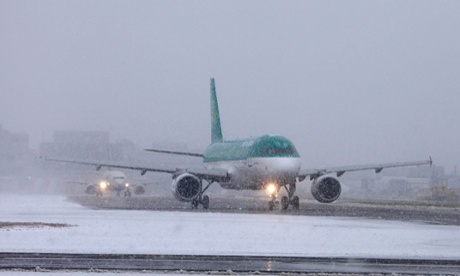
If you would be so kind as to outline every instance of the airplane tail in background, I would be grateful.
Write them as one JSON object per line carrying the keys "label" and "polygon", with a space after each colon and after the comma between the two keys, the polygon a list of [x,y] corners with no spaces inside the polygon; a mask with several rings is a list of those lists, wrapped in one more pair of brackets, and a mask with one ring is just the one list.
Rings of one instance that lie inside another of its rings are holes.
{"label": "airplane tail in background", "polygon": [[223,139],[220,120],[216,91],[214,78],[211,78],[210,84],[211,102],[210,101],[211,109],[211,141],[212,143],[221,142],[224,140]]}

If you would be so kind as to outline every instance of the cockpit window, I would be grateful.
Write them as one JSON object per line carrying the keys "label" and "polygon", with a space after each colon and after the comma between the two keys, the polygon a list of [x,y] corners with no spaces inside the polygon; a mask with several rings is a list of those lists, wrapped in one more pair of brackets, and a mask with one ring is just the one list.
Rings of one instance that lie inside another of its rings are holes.
{"label": "cockpit window", "polygon": [[261,157],[297,157],[299,156],[293,144],[287,139],[283,137],[279,136],[264,136],[258,143],[255,148],[254,155]]}
{"label": "cockpit window", "polygon": [[260,155],[264,156],[281,155],[290,155],[294,154],[294,150],[292,148],[288,147],[286,148],[263,148],[260,153]]}

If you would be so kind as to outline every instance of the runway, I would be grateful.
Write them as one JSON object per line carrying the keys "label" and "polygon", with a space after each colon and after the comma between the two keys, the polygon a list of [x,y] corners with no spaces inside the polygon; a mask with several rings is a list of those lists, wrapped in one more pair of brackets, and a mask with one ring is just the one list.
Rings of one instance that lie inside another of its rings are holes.
{"label": "runway", "polygon": [[0,253],[0,269],[9,269],[13,268],[50,270],[57,271],[72,270],[125,271],[131,271],[173,273],[178,272],[182,274],[189,273],[224,273],[228,274],[241,273],[263,274],[308,273],[343,273],[364,274],[375,273],[396,274],[454,275],[460,271],[460,260],[419,260],[411,259],[405,260],[389,259],[337,258],[287,257],[243,256],[201,256],[179,255],[138,255],[118,254],[114,255],[106,254],[58,254],[36,253]]}
{"label": "runway", "polygon": [[[130,271],[140,269],[167,271],[171,273],[189,269],[203,273],[227,271],[270,273],[299,272],[305,273],[322,272],[362,273],[449,274],[459,270],[460,239],[457,208],[417,206],[374,206],[370,204],[343,202],[327,205],[301,201],[300,211],[269,211],[265,199],[251,200],[247,198],[212,198],[211,210],[192,209],[188,203],[177,202],[172,198],[141,197],[137,198],[113,198],[73,197],[37,195],[1,195],[0,197],[0,272],[9,272],[12,267],[33,269],[38,266],[53,269],[69,268],[87,271],[88,267],[110,270]],[[415,217],[405,217],[405,212],[413,212]],[[434,213],[444,218],[430,218]]]}
{"label": "runway", "polygon": [[290,209],[282,210],[276,209],[271,212],[268,208],[268,199],[260,197],[217,197],[211,198],[211,206],[207,211],[200,207],[197,209],[192,208],[190,203],[178,201],[171,197],[138,196],[129,198],[112,196],[101,197],[91,196],[69,196],[68,200],[90,208],[99,209],[146,210],[197,212],[232,213],[287,215],[304,216],[323,216],[346,217],[356,217],[406,221],[419,221],[433,224],[450,225],[460,225],[460,207],[453,205],[447,207],[428,205],[424,203],[417,204],[413,202],[408,205],[400,204],[396,202],[355,202],[348,200],[340,200],[332,204],[323,204],[310,200],[301,200],[299,211]]}

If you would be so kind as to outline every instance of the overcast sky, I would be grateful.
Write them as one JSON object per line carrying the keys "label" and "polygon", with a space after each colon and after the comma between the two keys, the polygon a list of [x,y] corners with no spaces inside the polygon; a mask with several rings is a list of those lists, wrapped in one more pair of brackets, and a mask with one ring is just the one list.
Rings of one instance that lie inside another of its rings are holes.
{"label": "overcast sky", "polygon": [[0,0],[0,124],[9,131],[29,133],[31,148],[37,148],[40,142],[51,142],[54,130],[109,130],[112,142],[125,137],[144,148],[161,141],[187,143],[190,149],[204,149],[210,142],[209,79],[215,76],[224,138],[234,139],[265,134],[282,134],[293,141],[307,167],[329,166],[426,159],[431,154],[437,165],[444,165],[451,171],[460,161],[460,1],[16,1]]}

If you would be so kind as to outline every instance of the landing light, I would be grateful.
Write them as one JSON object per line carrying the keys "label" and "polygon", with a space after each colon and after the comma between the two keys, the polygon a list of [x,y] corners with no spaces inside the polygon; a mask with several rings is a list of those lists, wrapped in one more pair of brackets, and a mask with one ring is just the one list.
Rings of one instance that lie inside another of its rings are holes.
{"label": "landing light", "polygon": [[277,185],[273,183],[269,183],[268,185],[267,183],[266,190],[270,195],[271,195],[275,193],[277,189]]}
{"label": "landing light", "polygon": [[101,181],[99,185],[100,187],[100,189],[106,189],[108,185],[108,183],[104,181]]}
{"label": "landing light", "polygon": [[129,187],[129,183],[125,183],[125,187]]}

